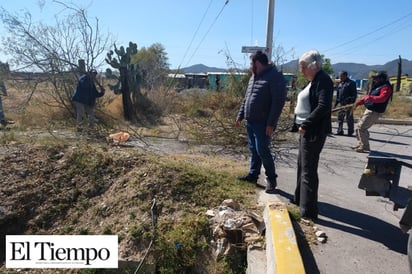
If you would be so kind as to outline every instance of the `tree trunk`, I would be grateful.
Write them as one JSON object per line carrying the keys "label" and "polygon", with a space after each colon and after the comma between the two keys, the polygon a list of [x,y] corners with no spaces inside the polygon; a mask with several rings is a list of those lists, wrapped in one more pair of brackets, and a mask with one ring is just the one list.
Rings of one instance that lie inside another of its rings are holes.
{"label": "tree trunk", "polygon": [[131,95],[128,81],[127,68],[125,67],[120,67],[119,69],[120,73],[121,89],[123,106],[124,118],[126,121],[130,121],[135,122],[136,118],[136,117],[131,99]]}

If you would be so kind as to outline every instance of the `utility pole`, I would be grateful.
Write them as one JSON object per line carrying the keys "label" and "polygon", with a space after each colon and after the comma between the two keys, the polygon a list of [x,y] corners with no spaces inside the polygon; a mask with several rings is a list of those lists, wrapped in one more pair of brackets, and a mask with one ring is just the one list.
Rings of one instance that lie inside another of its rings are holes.
{"label": "utility pole", "polygon": [[242,52],[245,53],[254,53],[259,50],[260,50],[266,53],[270,62],[272,59],[273,36],[274,15],[274,0],[268,0],[268,8],[267,25],[266,46],[267,47],[251,46],[243,46],[242,48]]}
{"label": "utility pole", "polygon": [[397,76],[396,87],[395,91],[398,92],[400,91],[401,80],[402,70],[402,60],[400,54],[399,57],[398,65]]}
{"label": "utility pole", "polygon": [[266,51],[269,61],[273,60],[272,59],[273,36],[274,14],[274,0],[268,0],[268,7],[267,26],[266,45]]}

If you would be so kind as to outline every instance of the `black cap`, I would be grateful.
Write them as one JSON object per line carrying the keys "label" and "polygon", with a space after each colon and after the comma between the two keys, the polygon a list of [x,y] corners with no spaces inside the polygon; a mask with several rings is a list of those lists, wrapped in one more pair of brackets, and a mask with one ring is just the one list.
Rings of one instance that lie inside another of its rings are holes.
{"label": "black cap", "polygon": [[373,77],[374,78],[378,78],[386,80],[388,79],[388,76],[386,72],[384,71],[380,71],[376,73]]}

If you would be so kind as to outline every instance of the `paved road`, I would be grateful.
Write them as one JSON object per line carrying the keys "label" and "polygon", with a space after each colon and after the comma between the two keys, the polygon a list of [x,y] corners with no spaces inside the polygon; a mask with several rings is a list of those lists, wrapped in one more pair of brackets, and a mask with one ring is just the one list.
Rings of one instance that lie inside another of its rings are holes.
{"label": "paved road", "polygon": [[[403,210],[393,211],[393,204],[387,199],[375,196],[366,196],[364,191],[357,187],[367,161],[367,154],[354,152],[350,147],[356,143],[356,137],[338,136],[330,136],[321,155],[319,170],[320,184],[319,190],[320,212],[319,220],[316,225],[328,235],[328,243],[320,244],[312,248],[313,257],[306,262],[313,269],[309,273],[335,274],[360,273],[391,273],[404,274],[409,273],[406,252],[407,239],[408,235],[401,232],[398,225]],[[398,155],[408,161],[412,161],[412,126],[386,125],[374,125],[371,129],[371,149]],[[284,200],[290,198],[294,191],[296,179],[296,171],[295,167],[297,151],[294,144],[288,147],[281,147],[281,153],[277,163],[277,171],[279,175],[279,181],[278,185],[280,192],[279,199]],[[412,169],[402,167],[400,182],[400,186],[406,189],[408,184],[412,185]],[[332,131],[336,132],[336,125]]]}

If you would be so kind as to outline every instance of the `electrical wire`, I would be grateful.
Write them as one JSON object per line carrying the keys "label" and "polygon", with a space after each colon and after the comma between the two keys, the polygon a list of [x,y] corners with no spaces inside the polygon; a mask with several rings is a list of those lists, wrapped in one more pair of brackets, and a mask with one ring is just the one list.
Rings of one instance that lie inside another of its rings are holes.
{"label": "electrical wire", "polygon": [[196,48],[187,63],[188,65],[192,59],[197,52],[197,51],[201,45],[212,28],[222,13],[227,4],[228,4],[229,0],[226,0],[224,4],[218,14],[213,21],[204,35]]}
{"label": "electrical wire", "polygon": [[327,52],[344,46],[364,38],[373,34],[379,32],[383,29],[388,27],[406,18],[412,15],[412,12],[409,13],[389,23],[382,26],[380,26],[372,31],[369,32],[365,34],[359,36],[351,40],[340,44],[331,48],[324,50],[323,51],[323,52]]}
{"label": "electrical wire", "polygon": [[194,40],[197,35],[202,24],[210,8],[212,3],[213,3],[213,0],[211,0],[209,3],[209,4],[201,19],[195,32],[189,44],[181,61],[178,67],[179,70],[186,57],[191,47]]}
{"label": "electrical wire", "polygon": [[408,24],[410,25],[403,26],[402,28],[394,30],[389,30],[383,34],[382,34],[371,41],[367,41],[358,45],[354,46],[343,51],[335,55],[343,56],[347,56],[352,54],[358,49],[366,46],[370,44],[383,39],[387,39],[388,37],[397,33],[403,30],[412,26],[412,24]]}
{"label": "electrical wire", "polygon": [[176,71],[166,90],[166,93],[168,93],[171,87],[174,85],[176,77],[189,51],[195,38],[196,37],[203,22],[213,2],[213,0],[211,0],[199,23],[197,28],[188,46],[185,51],[184,55],[181,61],[178,66]]}

